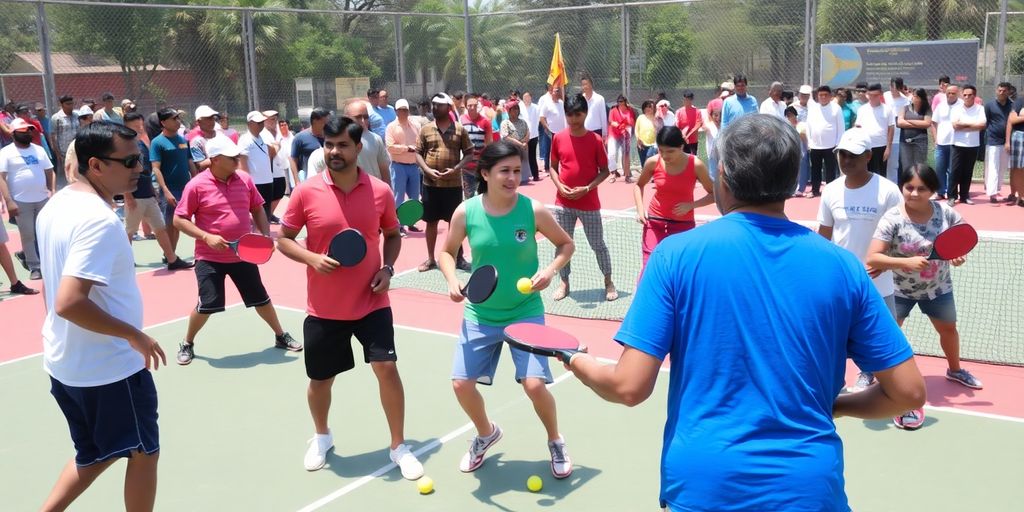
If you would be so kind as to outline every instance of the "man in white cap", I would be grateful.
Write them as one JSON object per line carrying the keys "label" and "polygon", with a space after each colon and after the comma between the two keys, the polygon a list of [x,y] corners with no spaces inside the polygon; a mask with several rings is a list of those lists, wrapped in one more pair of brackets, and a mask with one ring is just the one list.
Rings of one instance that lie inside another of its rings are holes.
{"label": "man in white cap", "polygon": [[271,208],[274,194],[274,180],[272,166],[273,159],[277,156],[277,149],[261,137],[266,117],[260,111],[251,111],[246,115],[247,131],[240,136],[238,146],[240,152],[239,161],[239,169],[249,174],[263,200],[264,211],[269,221],[273,213]]}
{"label": "man in white cap", "polygon": [[56,184],[51,161],[42,147],[32,142],[35,127],[21,118],[15,118],[9,125],[14,143],[0,149],[0,181],[4,182],[3,194],[9,211],[15,218],[22,244],[24,257],[23,263],[31,273],[30,280],[41,280],[40,261],[36,243],[36,219],[52,194],[56,192]]}
{"label": "man in white cap", "polygon": [[301,351],[302,345],[283,330],[264,286],[257,265],[241,261],[227,244],[250,232],[253,223],[261,234],[269,236],[269,224],[263,206],[263,200],[248,174],[236,172],[241,150],[225,136],[209,139],[204,147],[209,164],[208,168],[189,181],[175,210],[174,225],[182,232],[196,239],[195,253],[196,257],[195,273],[199,292],[198,304],[191,312],[184,341],[180,344],[177,359],[178,365],[187,365],[193,360],[195,337],[208,320],[210,315],[225,310],[224,278],[230,276],[246,307],[253,307],[275,334],[275,347],[291,351]]}
{"label": "man in white cap", "polygon": [[[396,204],[402,204],[406,199],[413,200],[419,200],[420,192],[421,172],[416,158],[417,146],[420,130],[420,125],[410,120],[410,107],[407,99],[399,99],[395,105],[397,118],[387,125],[386,132],[385,145],[391,157],[390,171]],[[401,226],[403,234],[406,229],[419,232],[420,230],[414,226]]]}
{"label": "man in white cap", "polygon": [[808,103],[813,92],[812,86],[805,84],[800,86],[796,100],[792,102],[790,106],[794,107],[797,112],[797,116],[798,122],[807,122]]}
{"label": "man in white cap", "polygon": [[[860,128],[854,128],[845,132],[835,150],[842,176],[826,185],[822,194],[818,217],[820,235],[851,252],[863,262],[879,221],[885,213],[902,202],[902,194],[894,183],[868,170],[872,155],[870,135]],[[872,276],[874,285],[895,317],[895,289],[891,270],[882,272],[865,265],[868,273]],[[874,378],[870,372],[862,372],[853,390],[861,391],[872,383]]]}
{"label": "man in white cap", "polygon": [[190,132],[189,143],[192,158],[195,163],[197,168],[201,171],[207,169],[210,165],[210,161],[206,149],[207,142],[212,139],[221,137],[228,138],[222,133],[217,131],[216,128],[219,117],[219,113],[207,105],[200,105],[195,112],[195,118],[198,124],[197,131]]}
{"label": "man in white cap", "polygon": [[[74,183],[78,177],[78,165],[74,140],[73,138],[67,146],[64,161],[64,166],[63,170],[65,174],[66,184]],[[79,110],[75,111],[74,116],[77,117],[78,131],[92,123],[94,114],[89,106],[82,106]]]}
{"label": "man in white cap", "polygon": [[[273,191],[270,208],[270,212],[274,212],[288,190],[288,179],[291,170],[290,159],[291,143],[293,135],[288,128],[287,121],[279,120],[279,113],[275,110],[266,110],[261,113],[266,118],[261,136],[265,142],[276,149],[276,154],[272,161]],[[271,215],[269,219],[272,225],[280,221],[276,216]],[[297,185],[297,182],[292,182],[292,186]]]}

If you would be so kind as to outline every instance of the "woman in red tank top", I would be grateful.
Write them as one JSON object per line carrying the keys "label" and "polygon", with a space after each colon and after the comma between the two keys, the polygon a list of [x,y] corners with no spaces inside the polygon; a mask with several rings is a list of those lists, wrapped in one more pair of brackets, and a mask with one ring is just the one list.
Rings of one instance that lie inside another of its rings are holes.
{"label": "woman in red tank top", "polygon": [[[668,236],[695,228],[694,209],[714,203],[713,187],[706,165],[698,158],[683,151],[685,143],[680,129],[674,126],[667,126],[659,130],[656,138],[659,154],[647,160],[634,187],[634,199],[637,211],[637,221],[643,225],[642,247],[644,267],[657,244]],[[653,179],[655,192],[650,202],[649,208],[645,209],[643,195],[645,186]],[[694,188],[698,180],[707,194],[694,202]]]}

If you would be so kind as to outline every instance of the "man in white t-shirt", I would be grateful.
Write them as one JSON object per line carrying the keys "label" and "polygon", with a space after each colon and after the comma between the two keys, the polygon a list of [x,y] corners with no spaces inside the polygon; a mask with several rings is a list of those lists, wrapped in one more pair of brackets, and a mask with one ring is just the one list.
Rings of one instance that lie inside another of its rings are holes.
{"label": "man in white t-shirt", "polygon": [[838,144],[845,130],[845,125],[842,109],[836,104],[832,102],[832,89],[826,85],[822,85],[816,91],[817,101],[809,104],[806,124],[807,128],[807,140],[810,168],[812,196],[819,196],[823,166],[825,171],[824,178],[825,183],[829,183],[836,179],[839,173],[838,165],[834,151]]}
{"label": "man in white t-shirt", "polygon": [[868,103],[861,106],[858,110],[854,126],[863,129],[868,137],[872,152],[871,160],[868,165],[869,170],[884,177],[886,176],[886,162],[889,158],[894,135],[895,119],[890,108],[882,102],[883,92],[880,84],[876,83],[868,86]]}
{"label": "man in white t-shirt", "polygon": [[22,244],[23,262],[30,272],[30,279],[35,280],[41,279],[39,254],[36,245],[36,219],[50,196],[55,190],[55,177],[52,164],[44,149],[40,146],[32,143],[35,127],[21,118],[16,118],[9,124],[14,142],[0,149],[0,179],[6,182],[8,197],[2,198],[9,204],[13,203],[15,207],[10,209],[17,223]]}
{"label": "man in white t-shirt", "polygon": [[[872,152],[868,135],[862,129],[854,128],[844,133],[835,151],[843,175],[825,186],[821,199],[818,217],[818,233],[857,256],[862,262],[866,261],[866,254],[879,221],[886,212],[902,202],[902,195],[896,184],[868,170]],[[865,265],[867,271],[873,278],[874,285],[895,317],[895,289],[891,270],[882,272]],[[859,390],[867,387],[875,379],[870,372],[862,372],[854,389]]]}
{"label": "man in white t-shirt", "polygon": [[932,113],[933,139],[935,146],[935,168],[940,184],[940,190],[936,191],[939,200],[945,200],[948,192],[953,188],[951,168],[952,151],[954,139],[954,130],[952,122],[952,112],[961,103],[959,87],[955,85],[948,85],[945,89],[945,101],[940,101]]}
{"label": "man in white t-shirt", "polygon": [[[270,212],[275,212],[278,205],[289,189],[288,180],[290,173],[291,135],[287,127],[287,121],[279,122],[278,112],[274,110],[268,110],[261,112],[265,118],[264,127],[259,136],[268,144],[275,149],[276,153],[272,160],[273,191],[270,203]],[[280,220],[274,214],[269,217],[270,224],[279,224]]]}
{"label": "man in white t-shirt", "polygon": [[259,193],[264,200],[263,207],[268,220],[273,216],[272,204],[274,193],[274,180],[272,164],[277,155],[277,149],[263,138],[261,134],[264,130],[266,117],[261,111],[251,111],[246,115],[247,131],[239,137],[238,146],[240,152],[239,159],[239,169],[249,174]]}
{"label": "man in white t-shirt", "polygon": [[782,101],[783,87],[783,83],[775,81],[771,84],[767,98],[761,104],[759,110],[759,114],[773,115],[785,120],[785,115],[786,103]]}
{"label": "man in white t-shirt", "polygon": [[143,318],[142,299],[136,280],[133,254],[122,223],[112,208],[113,196],[135,191],[142,169],[135,131],[110,123],[94,123],[78,132],[75,142],[78,159],[85,164],[78,180],[55,195],[38,218],[39,245],[45,295],[46,315],[42,329],[44,370],[50,375],[51,392],[65,417],[77,454],[63,469],[42,510],[63,510],[118,458],[128,458],[124,492],[126,510],[151,510],[155,501],[159,447],[157,416],[157,393],[149,368],[156,369],[167,360],[157,341],[141,331]]}
{"label": "man in white t-shirt", "polygon": [[[553,86],[551,90],[550,97],[547,101],[542,101],[539,106],[540,110],[539,124],[550,140],[558,133],[566,128],[566,120],[562,95],[562,91],[560,86]],[[542,154],[545,161],[545,172],[550,172],[550,154]],[[548,147],[548,153],[550,153],[550,147]]]}
{"label": "man in white t-shirt", "polygon": [[592,79],[590,75],[584,75],[581,79],[582,92],[588,103],[588,113],[583,126],[588,130],[596,133],[603,138],[607,135],[608,127],[608,108],[604,97],[594,91]]}
{"label": "man in white t-shirt", "polygon": [[980,132],[985,129],[987,120],[983,105],[977,100],[975,86],[968,84],[962,87],[962,103],[952,109],[951,120],[954,131],[951,164],[953,181],[949,183],[948,191],[949,205],[953,205],[955,200],[959,199],[961,204],[974,204],[969,195],[974,166],[980,149]]}
{"label": "man in white t-shirt", "polygon": [[[539,119],[539,109],[538,105],[532,102],[532,95],[528,90],[522,94],[521,115],[527,124],[529,132],[528,152],[529,170],[534,181],[539,181],[539,170],[537,160],[537,156],[540,132]],[[527,169],[521,170],[525,174]]]}
{"label": "man in white t-shirt", "polygon": [[[891,114],[894,119],[902,112],[910,102],[904,82],[901,77],[892,77],[890,83],[890,91],[885,92],[883,96],[883,101],[889,106]],[[889,158],[886,161],[886,177],[894,183],[898,181],[898,174],[901,167],[899,163],[900,148],[901,144],[897,143],[892,146]],[[893,141],[900,141],[901,131],[898,125],[894,125],[893,132]]]}

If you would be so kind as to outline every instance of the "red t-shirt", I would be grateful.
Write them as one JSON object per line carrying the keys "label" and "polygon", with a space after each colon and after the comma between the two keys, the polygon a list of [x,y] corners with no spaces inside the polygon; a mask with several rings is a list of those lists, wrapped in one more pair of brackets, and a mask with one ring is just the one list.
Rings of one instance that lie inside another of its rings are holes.
{"label": "red t-shirt", "polygon": [[[175,209],[175,216],[192,219],[196,226],[206,232],[218,235],[230,242],[237,240],[243,235],[251,232],[252,223],[251,211],[263,205],[264,201],[249,175],[243,172],[237,172],[231,175],[225,183],[213,176],[212,171],[206,170],[196,176],[188,182]],[[201,240],[195,240],[195,255],[197,260],[224,263],[236,263],[241,261],[232,249],[214,250]]]}
{"label": "red t-shirt", "polygon": [[694,202],[694,188],[696,183],[695,162],[695,155],[688,155],[688,162],[683,172],[676,175],[671,175],[666,172],[663,162],[659,156],[652,176],[655,187],[655,191],[649,206],[650,215],[666,219],[677,220],[694,221],[694,213],[692,209],[685,215],[679,216],[672,212],[679,203]]}
{"label": "red t-shirt", "polygon": [[[691,106],[692,107],[680,107],[676,113],[676,125],[679,129],[684,131],[693,129],[693,127],[697,125],[700,120],[700,113],[695,107]],[[698,134],[696,130],[686,139],[686,143],[693,144],[698,142]]]}
{"label": "red t-shirt", "polygon": [[339,267],[329,274],[322,274],[310,267],[306,268],[307,280],[307,313],[318,318],[337,320],[358,320],[372,312],[390,306],[388,293],[372,294],[370,283],[382,266],[381,243],[381,230],[390,231],[398,228],[394,196],[390,188],[382,181],[360,170],[358,184],[347,195],[333,184],[330,172],[324,172],[300,184],[292,193],[286,212],[282,218],[283,225],[296,230],[306,229],[306,248],[314,253],[325,254],[333,237],[344,229],[355,228],[365,236],[368,250],[363,260],[355,267]]}
{"label": "red t-shirt", "polygon": [[[635,116],[632,110],[628,109],[624,112],[617,106],[611,109],[608,119],[609,123],[608,134],[613,137],[619,139],[623,138],[629,133],[631,128],[635,125]],[[611,125],[612,122],[618,123],[617,128]]]}
{"label": "red t-shirt", "polygon": [[[560,182],[569,188],[585,186],[591,183],[598,174],[599,169],[608,167],[608,160],[607,153],[600,137],[591,131],[580,137],[572,136],[568,128],[554,135],[551,145],[551,154],[552,162],[558,164],[558,174]],[[588,193],[578,199],[572,200],[556,194],[556,205],[587,211],[600,210],[601,207],[597,189],[595,188]]]}

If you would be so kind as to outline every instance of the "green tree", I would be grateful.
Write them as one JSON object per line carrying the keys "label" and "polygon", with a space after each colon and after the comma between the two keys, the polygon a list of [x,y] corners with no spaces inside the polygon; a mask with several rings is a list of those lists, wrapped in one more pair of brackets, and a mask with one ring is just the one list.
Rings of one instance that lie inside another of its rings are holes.
{"label": "green tree", "polygon": [[37,35],[37,27],[35,19],[35,5],[7,4],[0,12],[0,26],[4,27],[5,31],[4,37],[0,38],[0,72],[8,70],[15,58],[14,52],[39,52],[39,45]]}
{"label": "green tree", "polygon": [[685,70],[689,67],[694,48],[693,40],[688,32],[687,16],[684,6],[668,6],[653,7],[653,15],[641,26],[640,35],[646,61],[643,77],[644,84],[651,89],[674,89],[683,77]]}

